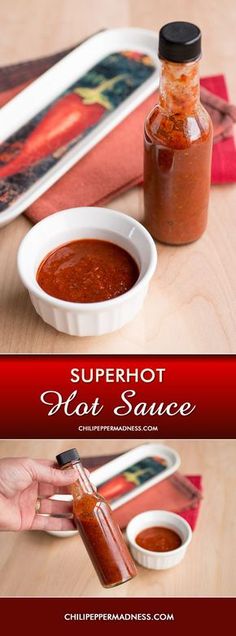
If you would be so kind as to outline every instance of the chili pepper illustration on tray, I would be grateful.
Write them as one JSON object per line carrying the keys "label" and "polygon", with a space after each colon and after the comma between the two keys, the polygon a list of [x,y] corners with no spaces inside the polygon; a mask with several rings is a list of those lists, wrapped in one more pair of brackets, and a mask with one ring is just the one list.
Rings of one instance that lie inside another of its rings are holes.
{"label": "chili pepper illustration on tray", "polygon": [[109,80],[105,80],[95,88],[81,87],[76,88],[73,92],[67,94],[57,101],[50,109],[28,137],[19,152],[13,160],[0,168],[0,178],[4,178],[20,172],[30,165],[35,163],[53,153],[58,149],[83,133],[83,131],[97,123],[106,110],[111,110],[111,105],[109,100],[104,93],[126,76],[120,75]]}
{"label": "chili pepper illustration on tray", "polygon": [[136,463],[106,482],[100,485],[98,489],[100,494],[110,502],[115,500],[118,498],[123,496],[154,477],[161,472],[166,469],[166,462],[159,458],[153,458],[146,458]]}
{"label": "chili pepper illustration on tray", "polygon": [[0,145],[0,212],[6,209],[50,171],[62,158],[96,126],[118,108],[122,103],[128,97],[148,79],[155,69],[152,59],[146,55],[135,51],[124,51],[111,54],[101,60],[85,74],[79,78],[43,110],[38,113]]}

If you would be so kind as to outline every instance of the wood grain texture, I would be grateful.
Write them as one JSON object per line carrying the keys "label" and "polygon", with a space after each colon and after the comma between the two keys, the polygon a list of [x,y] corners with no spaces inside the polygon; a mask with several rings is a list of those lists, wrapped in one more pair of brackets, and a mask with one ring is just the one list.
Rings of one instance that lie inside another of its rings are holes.
{"label": "wood grain texture", "polygon": [[[235,568],[231,567],[236,535],[236,504],[234,495],[236,474],[235,462],[236,442],[231,440],[166,440],[166,443],[177,450],[181,457],[181,470],[186,474],[203,474],[204,496],[197,527],[194,533],[192,543],[184,560],[178,567],[165,572],[149,571],[139,566],[137,577],[129,583],[111,590],[104,590],[98,582],[79,536],[65,539],[59,539],[41,532],[0,532],[0,595],[21,596],[153,596],[234,596],[236,592]],[[13,441],[0,441],[0,456],[27,456],[53,459],[57,453],[76,445],[82,456],[117,452],[117,440],[111,440],[31,440]],[[119,440],[119,451],[122,452],[142,443],[141,440]]]}
{"label": "wood grain texture", "polygon": [[[0,352],[95,353],[231,353],[236,351],[236,273],[235,261],[236,245],[236,222],[235,207],[236,185],[212,187],[208,229],[202,239],[193,245],[180,248],[159,246],[159,265],[143,309],[136,319],[117,333],[97,338],[75,338],[57,332],[42,322],[36,314],[18,277],[16,265],[16,252],[21,239],[30,228],[30,222],[22,216],[0,231],[0,275],[1,305],[0,328]],[[172,0],[119,0],[100,0],[99,8],[96,0],[31,0],[9,0],[7,6],[0,0],[0,17],[2,29],[0,51],[1,64],[13,63],[42,55],[48,55],[72,45],[93,32],[104,27],[133,26],[158,29],[164,22],[175,19],[186,19],[200,24],[204,34],[204,52],[201,68],[202,75],[225,73],[232,101],[236,102],[235,74],[233,61],[235,50],[236,4],[231,0],[226,0],[223,4],[216,0],[209,0],[207,11],[205,0],[194,2],[180,0],[174,7]],[[143,215],[142,189],[137,188],[113,200],[108,206],[125,212],[141,220]]]}

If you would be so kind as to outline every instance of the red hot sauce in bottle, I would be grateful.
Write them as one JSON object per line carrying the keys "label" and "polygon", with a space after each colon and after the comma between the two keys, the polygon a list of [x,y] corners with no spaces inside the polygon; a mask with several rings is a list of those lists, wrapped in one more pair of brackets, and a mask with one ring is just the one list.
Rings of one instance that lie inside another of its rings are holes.
{"label": "red hot sauce in bottle", "polygon": [[120,529],[114,519],[111,508],[104,498],[96,491],[82,465],[80,459],[79,455],[76,449],[71,449],[57,455],[56,459],[60,467],[64,469],[73,467],[75,471],[75,482],[70,488],[73,499],[73,511],[75,523],[102,585],[107,588],[112,587],[126,582],[136,576],[137,571],[127,546],[124,540]]}
{"label": "red hot sauce in bottle", "polygon": [[159,56],[161,61],[160,97],[158,103],[146,118],[144,136],[144,184],[145,224],[155,239],[162,242],[175,245],[187,244],[198,239],[206,229],[210,186],[212,143],[212,125],[209,115],[200,102],[199,71],[199,60],[201,53],[201,32],[197,26],[186,22],[173,22],[161,28],[159,40]]}

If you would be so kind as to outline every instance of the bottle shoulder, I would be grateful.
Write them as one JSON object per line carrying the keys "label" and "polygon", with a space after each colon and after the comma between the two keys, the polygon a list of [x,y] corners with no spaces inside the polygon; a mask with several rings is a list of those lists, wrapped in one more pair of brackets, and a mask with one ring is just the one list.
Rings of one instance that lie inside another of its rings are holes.
{"label": "bottle shoulder", "polygon": [[99,506],[103,505],[105,507],[109,508],[109,505],[102,495],[100,495],[97,491],[93,491],[95,492],[89,493],[83,492],[77,493],[75,497],[74,498],[74,507],[88,512]]}
{"label": "bottle shoulder", "polygon": [[192,113],[169,113],[165,111],[157,103],[147,116],[145,122],[145,137],[146,141],[156,144],[161,144],[169,148],[179,149],[187,147],[196,142],[202,142],[212,138],[212,124],[210,116],[200,102],[197,107]]}

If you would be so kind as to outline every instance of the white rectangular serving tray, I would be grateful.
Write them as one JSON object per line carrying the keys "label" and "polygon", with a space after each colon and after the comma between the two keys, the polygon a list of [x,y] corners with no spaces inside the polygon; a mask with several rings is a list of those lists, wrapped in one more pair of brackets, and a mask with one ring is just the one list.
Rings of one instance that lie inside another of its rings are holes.
{"label": "white rectangular serving tray", "polygon": [[0,143],[3,142],[49,104],[78,79],[105,57],[110,54],[124,50],[137,50],[142,53],[149,55],[152,59],[155,69],[152,75],[99,124],[73,147],[42,177],[5,210],[0,213],[0,225],[4,225],[19,215],[50,187],[130,113],[150,95],[159,86],[159,65],[157,55],[157,34],[153,31],[136,28],[118,28],[104,31],[93,36],[79,46],[67,55],[4,106],[0,109]]}

